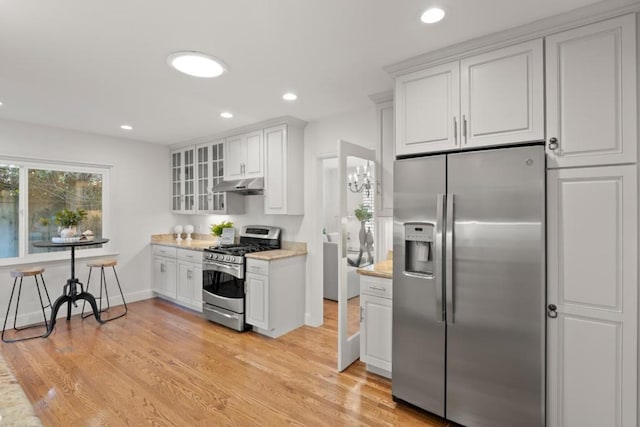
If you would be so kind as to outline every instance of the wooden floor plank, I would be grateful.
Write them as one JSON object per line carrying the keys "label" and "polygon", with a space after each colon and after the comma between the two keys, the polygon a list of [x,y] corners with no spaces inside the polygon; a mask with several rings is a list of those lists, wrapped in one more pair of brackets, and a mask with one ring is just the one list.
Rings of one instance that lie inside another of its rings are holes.
{"label": "wooden floor plank", "polygon": [[302,425],[307,426],[334,425],[403,426],[412,425],[443,427],[448,425],[445,421],[411,407],[392,402],[390,380],[365,371],[365,365],[358,361],[342,373],[337,373],[337,303],[325,301],[325,325],[319,328],[303,327],[277,339],[271,339],[252,332],[239,333],[207,321],[198,314],[159,299],[130,303],[127,316],[100,326],[94,319],[81,320],[77,315],[68,322],[60,320],[50,338],[1,345],[0,349],[45,426],[97,425],[124,426],[150,425],[165,426],[207,426],[216,425],[259,426]]}

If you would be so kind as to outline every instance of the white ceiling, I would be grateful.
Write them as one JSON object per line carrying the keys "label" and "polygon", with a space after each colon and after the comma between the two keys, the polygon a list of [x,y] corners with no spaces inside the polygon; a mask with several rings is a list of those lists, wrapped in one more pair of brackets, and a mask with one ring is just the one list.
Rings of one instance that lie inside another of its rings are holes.
{"label": "white ceiling", "polygon": [[[169,145],[283,115],[290,115],[310,121],[360,109],[372,104],[367,95],[392,88],[392,80],[381,67],[434,49],[550,16],[595,2],[591,0],[169,0],[0,0],[0,102],[0,118],[36,123]],[[223,59],[230,71],[218,79],[197,79],[177,73],[166,65],[167,54],[179,50],[201,50]],[[430,26],[419,23],[420,12],[437,2],[448,12],[444,21]],[[294,104],[283,101],[281,95],[290,89],[300,96]],[[236,115],[231,121],[220,118],[218,114],[227,109]],[[126,133],[118,127],[125,122],[134,125],[134,130]]]}

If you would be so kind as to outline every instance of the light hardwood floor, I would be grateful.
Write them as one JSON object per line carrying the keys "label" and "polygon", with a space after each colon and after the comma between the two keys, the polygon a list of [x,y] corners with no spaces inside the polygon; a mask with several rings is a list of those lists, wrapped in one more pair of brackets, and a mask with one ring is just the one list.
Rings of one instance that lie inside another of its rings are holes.
{"label": "light hardwood floor", "polygon": [[50,338],[1,345],[0,349],[45,426],[143,425],[210,426],[226,425],[255,426],[306,425],[312,426],[345,425],[397,425],[448,426],[446,422],[410,407],[392,402],[389,380],[366,372],[364,364],[358,361],[341,374],[336,371],[337,343],[337,304],[325,302],[326,324],[319,328],[303,327],[275,340],[253,333],[239,333],[206,321],[197,314],[158,299],[130,303],[128,316],[100,326],[92,319],[81,320],[75,315],[70,322],[59,320]]}

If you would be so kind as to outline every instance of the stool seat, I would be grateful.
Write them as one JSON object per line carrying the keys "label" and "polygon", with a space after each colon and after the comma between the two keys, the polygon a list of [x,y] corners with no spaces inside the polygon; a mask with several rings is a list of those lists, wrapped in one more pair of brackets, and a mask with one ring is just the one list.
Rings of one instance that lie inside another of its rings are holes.
{"label": "stool seat", "polygon": [[31,267],[33,268],[28,268],[10,271],[10,277],[14,278],[35,276],[43,273],[45,269],[40,267]]}
{"label": "stool seat", "polygon": [[89,267],[94,267],[98,268],[105,267],[113,267],[117,265],[117,260],[111,259],[104,259],[100,260],[96,260],[88,262],[87,265]]}

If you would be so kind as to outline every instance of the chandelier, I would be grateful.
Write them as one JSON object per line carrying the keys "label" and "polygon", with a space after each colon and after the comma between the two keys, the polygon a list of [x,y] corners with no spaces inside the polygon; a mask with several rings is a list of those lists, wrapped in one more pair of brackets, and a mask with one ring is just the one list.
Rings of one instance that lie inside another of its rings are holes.
{"label": "chandelier", "polygon": [[348,179],[348,186],[349,190],[355,193],[359,193],[366,189],[366,196],[369,197],[371,188],[371,169],[368,161],[361,171],[358,165],[355,173],[349,174]]}

